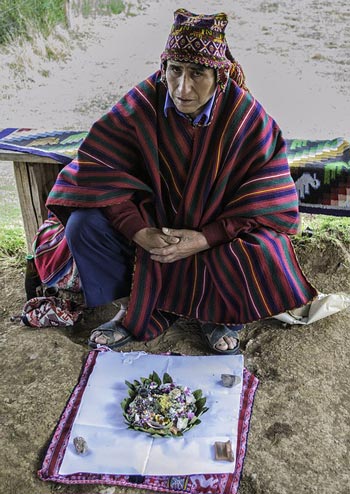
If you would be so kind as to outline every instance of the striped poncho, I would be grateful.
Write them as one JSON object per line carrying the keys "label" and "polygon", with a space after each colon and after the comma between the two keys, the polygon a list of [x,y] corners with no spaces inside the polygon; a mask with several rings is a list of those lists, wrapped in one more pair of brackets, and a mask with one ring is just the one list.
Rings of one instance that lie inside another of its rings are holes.
{"label": "striped poncho", "polygon": [[[191,257],[167,264],[152,261],[148,252],[137,246],[129,308],[122,324],[138,339],[148,340],[158,336],[174,319],[174,315],[227,324],[240,324],[265,318],[304,305],[316,295],[316,291],[305,278],[298,264],[288,234],[296,233],[298,222],[298,200],[285,153],[284,143],[279,128],[251,95],[230,81],[225,92],[218,95],[210,126],[195,126],[174,111],[164,115],[165,88],[158,72],[135,87],[113,107],[109,113],[95,123],[74,160],[62,170],[48,198],[47,205],[64,223],[72,208],[106,207],[129,199],[136,203],[144,220],[149,226],[191,229],[195,230],[225,228],[228,235],[227,241]],[[243,220],[254,220],[254,229],[236,233],[234,226]]]}

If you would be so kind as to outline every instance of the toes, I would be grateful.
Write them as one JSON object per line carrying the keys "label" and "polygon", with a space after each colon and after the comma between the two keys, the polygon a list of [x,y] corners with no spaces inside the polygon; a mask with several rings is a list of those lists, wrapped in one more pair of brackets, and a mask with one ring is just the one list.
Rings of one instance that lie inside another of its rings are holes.
{"label": "toes", "polygon": [[94,331],[92,334],[90,339],[94,342],[98,344],[105,345],[110,345],[116,343],[125,337],[117,330],[116,330],[109,336],[102,331]]}
{"label": "toes", "polygon": [[225,337],[224,339],[223,337],[219,339],[215,346],[219,349],[223,351],[227,350],[229,347],[227,343]]}
{"label": "toes", "polygon": [[227,346],[223,339],[220,339],[219,342],[216,343],[215,347],[221,350],[226,350],[227,348]]}
{"label": "toes", "polygon": [[92,336],[92,341],[93,341],[98,344],[104,345],[108,343],[108,339],[106,335],[105,336],[101,331],[95,333],[100,333],[93,338]]}
{"label": "toes", "polygon": [[227,345],[228,345],[228,349],[232,350],[233,349],[237,346],[238,342],[238,340],[236,338],[232,337],[225,337]]}
{"label": "toes", "polygon": [[234,349],[237,345],[237,339],[232,337],[225,336],[225,337],[220,338],[215,346],[219,349],[223,351],[230,350]]}
{"label": "toes", "polygon": [[95,341],[96,339],[96,338],[100,337],[102,333],[100,332],[102,331],[96,330],[91,333],[90,338],[91,341]]}

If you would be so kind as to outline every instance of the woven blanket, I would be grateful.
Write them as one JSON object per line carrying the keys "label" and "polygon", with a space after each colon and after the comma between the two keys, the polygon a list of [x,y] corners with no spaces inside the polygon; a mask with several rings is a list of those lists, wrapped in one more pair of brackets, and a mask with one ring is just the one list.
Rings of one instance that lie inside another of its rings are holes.
{"label": "woven blanket", "polygon": [[[121,388],[121,383],[116,382],[124,376],[115,375],[116,384],[112,387],[110,398],[105,399],[109,388],[102,387],[103,399],[106,403],[106,412],[102,411],[98,412],[98,401],[97,397],[87,408],[86,393],[90,393],[96,383],[105,383],[106,374],[102,372],[103,368],[118,360],[119,371],[124,366],[126,374],[130,373],[138,357],[137,352],[125,353],[110,352],[103,347],[89,353],[78,383],[72,393],[59,421],[38,474],[42,480],[70,484],[95,484],[116,485],[135,488],[135,492],[164,492],[186,494],[237,494],[243,467],[254,397],[258,384],[258,379],[243,368],[243,380],[241,384],[241,392],[236,405],[232,409],[237,407],[237,417],[235,421],[237,433],[237,446],[234,451],[235,463],[225,461],[213,462],[228,464],[217,468],[222,473],[199,473],[188,475],[168,475],[150,474],[142,475],[135,470],[126,474],[104,472],[104,468],[108,470],[107,464],[115,464],[115,471],[119,472],[128,453],[124,450],[124,455],[118,461],[118,456],[109,454],[115,431],[108,420],[117,421],[117,412],[118,402],[114,403],[116,390]],[[152,356],[141,353],[141,361],[136,367],[149,370],[149,366],[154,364],[154,359],[167,360],[173,372],[188,372],[180,370],[189,365],[200,373],[208,365],[207,360],[226,357],[200,357]],[[88,438],[89,454],[80,460],[72,450],[73,437],[78,427],[85,428],[96,419],[95,413],[104,414],[107,422],[104,427],[100,427]],[[110,438],[102,442],[107,452],[106,462],[98,461],[92,471],[88,468],[97,446],[94,442],[100,433]],[[169,448],[161,447],[161,458],[156,464],[158,469],[167,469],[167,463],[181,463],[179,456],[167,458]],[[174,441],[173,447],[181,448],[185,438],[160,438],[159,442]],[[205,449],[192,447],[190,449],[196,456],[196,449],[206,457]],[[207,379],[202,378],[202,389],[210,385]],[[201,437],[197,431],[193,436],[195,445]],[[124,435],[120,424],[117,428],[118,434]],[[222,395],[225,402],[228,398],[228,390]],[[106,350],[108,358],[106,363],[102,363]],[[236,364],[221,361],[223,366]],[[215,372],[208,380],[215,381]],[[108,378],[113,379],[114,372],[110,372]],[[80,465],[86,461],[86,468],[82,469]],[[192,359],[189,363],[183,362],[184,359]],[[141,445],[146,440],[140,436]],[[142,446],[138,453],[144,453]],[[222,367],[214,363],[215,368]],[[216,402],[212,398],[214,409]],[[182,359],[177,364],[175,359]],[[75,470],[74,461],[78,462]],[[218,412],[213,409],[212,415]],[[203,431],[208,432],[205,426]],[[134,459],[135,452],[131,455]],[[129,434],[135,434],[134,430]],[[186,467],[190,466],[187,461]],[[110,465],[109,470],[113,470]]]}
{"label": "woven blanket", "polygon": [[[288,160],[291,168],[291,173],[297,188],[299,200],[299,207],[301,212],[342,216],[350,216],[350,145],[348,141],[339,137],[329,140],[304,140],[296,139],[286,140]],[[88,133],[84,131],[54,131],[39,133],[29,129],[21,129],[9,128],[0,130],[0,149],[11,151],[23,152],[51,158],[63,164],[68,164],[75,156],[78,148]]]}

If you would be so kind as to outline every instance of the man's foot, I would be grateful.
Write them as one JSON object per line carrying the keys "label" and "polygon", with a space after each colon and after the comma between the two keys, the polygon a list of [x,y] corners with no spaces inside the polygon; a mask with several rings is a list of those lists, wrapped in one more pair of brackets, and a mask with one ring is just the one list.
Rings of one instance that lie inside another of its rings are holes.
{"label": "man's foot", "polygon": [[111,320],[101,325],[97,328],[93,330],[88,341],[88,345],[93,348],[97,348],[98,345],[108,346],[109,348],[113,348],[120,347],[133,340],[132,336],[119,322],[115,320]]}
{"label": "man's foot", "polygon": [[204,323],[206,324],[201,324],[201,331],[207,344],[208,344],[212,351],[216,353],[223,354],[236,354],[240,353],[239,344],[239,339],[237,331],[238,330],[242,329],[242,326],[234,326],[234,329],[227,326],[209,323]]}
{"label": "man's foot", "polygon": [[117,310],[117,312],[115,316],[114,316],[112,320],[121,321],[124,317],[126,313],[129,301],[129,297],[124,297],[119,299],[118,299],[112,303]]}

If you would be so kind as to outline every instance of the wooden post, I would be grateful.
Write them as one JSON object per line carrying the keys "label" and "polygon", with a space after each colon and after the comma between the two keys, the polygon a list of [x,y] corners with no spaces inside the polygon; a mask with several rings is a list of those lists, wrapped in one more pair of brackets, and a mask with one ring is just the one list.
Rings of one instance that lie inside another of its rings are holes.
{"label": "wooden post", "polygon": [[58,173],[62,167],[57,163],[24,163],[14,161],[14,166],[15,176],[19,200],[22,213],[24,229],[27,242],[28,252],[31,252],[33,239],[39,227],[47,219],[47,211],[45,204],[48,195],[54,183]]}
{"label": "wooden post", "polygon": [[13,162],[15,179],[23,221],[24,229],[27,243],[28,253],[32,252],[32,243],[35,235],[38,229],[47,217],[47,210],[45,206],[46,200],[59,172],[65,166],[53,159],[28,153],[0,150],[0,161],[7,161]]}
{"label": "wooden post", "polygon": [[45,163],[14,162],[14,167],[15,177],[22,215],[28,249],[28,253],[32,251],[32,243],[35,235],[39,227],[47,217],[47,211],[45,204],[48,195],[62,166],[56,162]]}

